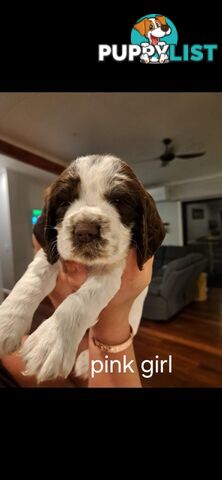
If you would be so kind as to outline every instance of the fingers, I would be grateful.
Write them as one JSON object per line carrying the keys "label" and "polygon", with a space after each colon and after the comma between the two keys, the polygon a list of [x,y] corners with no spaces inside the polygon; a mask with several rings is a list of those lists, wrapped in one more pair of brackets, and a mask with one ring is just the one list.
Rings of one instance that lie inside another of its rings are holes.
{"label": "fingers", "polygon": [[153,265],[154,257],[151,257],[144,265],[144,270],[143,268],[144,276],[144,280],[146,283],[146,285],[150,283],[152,278]]}
{"label": "fingers", "polygon": [[66,278],[66,280],[70,288],[73,292],[77,290],[85,281],[87,277],[87,270],[85,266],[79,263],[75,262],[63,261],[65,262],[62,262],[63,273],[65,274]]}
{"label": "fingers", "polygon": [[79,263],[71,261],[63,261],[62,264],[63,270],[65,274],[72,275],[77,273],[80,274],[85,274],[86,272],[87,271],[85,266]]}
{"label": "fingers", "polygon": [[120,293],[124,296],[132,298],[136,297],[151,281],[152,273],[153,258],[150,258],[144,265],[142,271],[138,269],[136,251],[133,247],[129,252],[127,258],[126,267],[122,276],[122,281],[120,291]]}
{"label": "fingers", "polygon": [[32,243],[34,251],[34,255],[35,254],[42,248],[38,241],[37,240],[34,234],[32,234]]}
{"label": "fingers", "polygon": [[151,282],[152,274],[153,260],[153,256],[144,264],[142,272],[139,269],[137,264],[136,251],[134,248],[130,250],[127,259],[126,267],[122,277],[122,282],[120,291],[122,294],[125,292],[132,296],[136,296]]}

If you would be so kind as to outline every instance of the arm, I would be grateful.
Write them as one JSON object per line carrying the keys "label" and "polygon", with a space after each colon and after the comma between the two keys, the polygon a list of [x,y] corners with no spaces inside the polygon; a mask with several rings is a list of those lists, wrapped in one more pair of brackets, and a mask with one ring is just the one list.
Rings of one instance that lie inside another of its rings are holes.
{"label": "arm", "polygon": [[30,328],[33,314],[43,298],[51,292],[55,286],[58,273],[58,262],[53,265],[50,265],[43,250],[41,248],[38,252],[22,277],[15,285],[12,291],[1,305],[0,308],[0,356],[5,353],[9,353],[13,351],[19,346],[22,337]]}
{"label": "arm", "polygon": [[[90,338],[89,342],[90,356],[90,360],[104,360],[104,354],[96,347],[92,341],[92,335],[108,344],[120,343],[128,338],[129,334],[129,328],[128,319],[130,310],[130,318],[133,310],[130,306],[135,304],[135,298],[137,299],[141,292],[150,280],[152,269],[152,259],[147,262],[142,272],[139,271],[136,265],[135,252],[131,250],[128,255],[126,269],[122,277],[121,289],[102,312],[99,318],[99,322],[90,330]],[[113,359],[122,359],[123,354],[127,354],[127,362],[134,359],[134,374],[115,375],[115,374],[108,375],[100,374],[96,375],[94,379],[89,378],[89,387],[97,387],[104,386],[121,387],[140,386],[140,381],[136,364],[133,345],[126,351],[114,356]],[[14,356],[8,356],[4,357],[4,365],[22,386],[37,386],[35,376],[29,376],[24,377],[21,372],[24,371],[25,366],[17,352]],[[72,287],[77,288],[77,279],[79,282],[79,288],[83,280],[78,273],[76,277],[76,271],[73,265],[67,265],[68,270],[67,279]],[[58,382],[53,381],[40,384],[40,386],[66,386],[66,382],[71,383],[58,378]],[[57,285],[56,287],[53,293],[57,291]],[[86,344],[83,349],[89,347]],[[63,316],[60,321],[63,322]]]}
{"label": "arm", "polygon": [[[54,307],[57,308],[67,296],[76,291],[85,280],[86,276],[86,270],[81,266],[77,264],[67,262],[60,265],[59,273],[56,279],[56,284],[52,292],[48,295]],[[1,360],[5,367],[15,379],[21,387],[37,387],[36,376],[25,376],[21,373],[26,369],[18,350],[12,355],[4,355]],[[44,382],[39,385],[41,387],[72,387],[76,385],[70,380],[59,377],[53,381]],[[35,256],[42,248],[33,233],[32,240]],[[88,338],[85,338],[79,349],[80,352],[88,347]],[[27,338],[23,337],[22,342]]]}
{"label": "arm", "polygon": [[[89,344],[90,366],[93,361],[99,360],[104,366],[107,354],[101,351],[94,343],[93,339],[94,337],[103,343],[109,345],[121,344],[129,338],[130,331],[129,320],[136,299],[143,294],[144,290],[151,281],[152,273],[153,257],[147,261],[142,272],[137,267],[135,250],[131,249],[128,255],[126,268],[122,277],[121,288],[105,309],[101,313],[99,317],[99,322],[90,329]],[[126,363],[132,361],[133,374],[129,369],[124,373],[118,373],[115,369],[114,373],[105,373],[104,370],[99,373],[95,374],[92,379],[92,371],[89,378],[89,387],[141,387],[140,378],[136,362],[133,344],[127,350],[114,354],[108,354],[109,360],[118,360],[123,364],[124,354]]]}
{"label": "arm", "polygon": [[[112,343],[121,343],[127,339],[126,334],[127,329],[129,335],[129,314],[134,301],[150,280],[152,260],[148,261],[142,273],[137,268],[135,250],[131,250],[128,256],[127,267],[123,275],[124,264],[118,266],[111,272],[89,277],[76,292],[68,296],[56,310],[28,339],[22,347],[22,355],[27,367],[26,374],[31,375],[35,374],[40,382],[61,376],[66,378],[71,371],[75,360],[78,346],[88,328],[94,327],[93,332],[101,342],[108,343],[112,339]],[[117,377],[114,381],[126,381]],[[123,288],[120,288],[122,280]],[[104,308],[108,305],[108,310]]]}
{"label": "arm", "polygon": [[88,328],[96,323],[100,313],[119,289],[121,282],[121,278],[125,263],[124,262],[111,271],[89,276],[75,293],[71,294],[60,304],[51,317],[44,321],[40,326],[26,341],[23,346],[21,351],[23,359],[27,367],[26,372],[29,375],[36,375],[39,381],[43,381],[62,376],[66,378],[72,370],[76,355],[78,346]]}
{"label": "arm", "polygon": [[[135,250],[130,250],[127,260],[127,267],[122,277],[122,285],[119,291],[122,272],[122,267],[115,273],[116,278],[108,275],[107,278],[101,278],[96,281],[92,278],[86,282],[85,288],[80,288],[77,295],[74,295],[76,301],[81,300],[78,306],[84,306],[82,313],[83,317],[83,321],[77,321],[77,341],[81,337],[90,324],[95,323],[96,319],[103,308],[114,295],[116,290],[118,292],[106,308],[101,313],[97,324],[91,332],[98,338],[105,343],[109,344],[120,343],[128,338],[129,332],[129,325],[128,320],[130,311],[132,314],[132,304],[135,304],[135,300],[150,280],[152,260],[148,261],[142,273],[138,270],[135,258]],[[58,320],[55,324],[56,329],[52,328],[54,324],[45,321],[38,330],[31,335],[30,342],[26,346],[25,351],[33,358],[35,357],[33,349],[35,345],[36,336],[38,337],[41,345],[43,339],[41,329],[46,330],[50,340],[47,347],[43,345],[38,352],[40,358],[35,358],[35,369],[39,361],[44,363],[48,354],[53,352],[56,356],[58,365],[58,355],[61,355],[61,344],[57,345],[58,349],[54,346],[53,335],[59,340],[61,331],[57,332],[57,328],[61,327],[66,333],[66,329],[63,323],[66,318],[72,323],[73,318],[72,299],[73,295],[69,295],[65,304],[65,310],[63,310],[64,304],[57,310],[56,315]],[[86,275],[77,264],[66,262],[66,268],[67,274],[65,280],[67,280],[70,288],[69,293],[78,289],[84,281]],[[107,385],[113,384],[129,385],[131,380],[135,386],[136,375],[128,375],[121,376],[112,375],[110,378],[97,375],[94,381],[89,383],[90,386],[99,386],[102,378],[102,383],[109,381]],[[90,337],[90,350],[91,358],[96,358],[96,355],[101,354],[92,342]],[[52,356],[47,365],[47,375],[58,376],[59,370],[52,375],[50,368],[53,365]],[[131,346],[127,353],[127,358],[134,358],[133,348]],[[86,312],[85,305],[88,305],[89,317],[89,324],[85,325],[86,317]],[[58,287],[58,279],[53,294],[61,293]],[[93,298],[98,300],[93,305],[93,311],[90,307],[90,302]],[[35,237],[33,244],[36,252],[39,250],[39,244],[35,244]],[[67,283],[62,277],[61,282],[63,287],[67,288]],[[72,351],[71,369],[72,368],[74,360]],[[70,346],[70,340],[69,335],[66,339]],[[66,315],[66,309],[69,314]],[[122,355],[126,352],[121,352]]]}

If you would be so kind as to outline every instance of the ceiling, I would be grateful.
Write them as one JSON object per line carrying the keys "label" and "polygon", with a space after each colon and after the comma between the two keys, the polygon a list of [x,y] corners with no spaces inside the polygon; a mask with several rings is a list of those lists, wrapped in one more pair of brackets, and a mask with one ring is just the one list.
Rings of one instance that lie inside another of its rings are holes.
{"label": "ceiling", "polygon": [[[68,165],[75,156],[91,153],[113,153],[128,161],[133,167],[136,173],[147,186],[172,183],[192,178],[218,174],[222,172],[222,93],[0,93],[0,137]],[[179,153],[187,153],[191,151],[206,150],[207,154],[203,157],[187,160],[174,160],[167,168],[161,168],[159,161],[147,161],[161,154],[163,148],[161,141],[165,136],[174,139]],[[139,160],[146,160],[142,164]]]}

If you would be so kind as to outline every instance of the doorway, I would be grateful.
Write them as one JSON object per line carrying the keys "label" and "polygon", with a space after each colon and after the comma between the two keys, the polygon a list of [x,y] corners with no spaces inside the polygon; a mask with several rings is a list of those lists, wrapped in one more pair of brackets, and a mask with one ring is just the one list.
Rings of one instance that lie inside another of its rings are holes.
{"label": "doorway", "polygon": [[216,199],[212,199],[184,202],[182,210],[183,214],[183,223],[184,245],[190,246],[191,250],[202,253],[208,258],[208,285],[215,287],[222,287],[222,198],[218,198]]}

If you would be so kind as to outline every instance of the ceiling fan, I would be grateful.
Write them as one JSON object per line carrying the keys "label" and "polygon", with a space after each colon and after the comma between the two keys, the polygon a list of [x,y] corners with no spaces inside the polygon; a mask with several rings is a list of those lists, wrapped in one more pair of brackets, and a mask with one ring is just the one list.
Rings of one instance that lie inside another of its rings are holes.
{"label": "ceiling fan", "polygon": [[182,154],[177,154],[175,150],[175,147],[173,143],[173,140],[169,138],[166,138],[162,140],[162,142],[165,147],[163,153],[159,156],[153,159],[149,160],[143,160],[137,163],[141,163],[154,160],[160,160],[161,162],[161,166],[165,167],[166,166],[175,159],[177,158],[184,159],[189,159],[193,158],[200,157],[206,154],[206,152],[205,151],[201,152]]}

